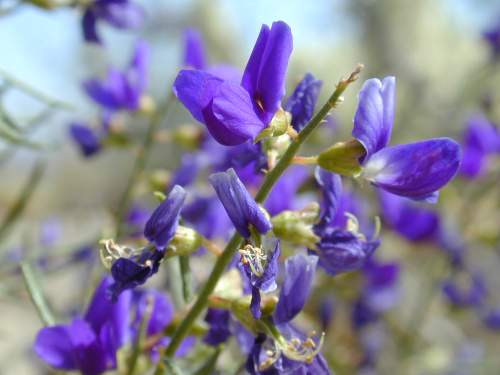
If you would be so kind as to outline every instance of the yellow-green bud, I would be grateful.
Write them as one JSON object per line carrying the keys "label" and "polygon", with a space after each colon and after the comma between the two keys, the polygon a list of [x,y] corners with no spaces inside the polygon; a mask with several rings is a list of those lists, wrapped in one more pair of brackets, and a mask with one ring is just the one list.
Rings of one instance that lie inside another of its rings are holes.
{"label": "yellow-green bud", "polygon": [[201,247],[203,237],[197,232],[193,229],[179,225],[173,238],[168,247],[167,255],[174,256],[176,255],[181,256],[189,255]]}
{"label": "yellow-green bud", "polygon": [[295,244],[305,246],[311,248],[315,248],[315,244],[321,239],[313,232],[313,226],[319,219],[319,211],[320,211],[318,203],[314,202],[303,209],[296,211],[284,211],[278,215],[272,218],[273,230],[274,233],[277,237]]}
{"label": "yellow-green bud", "polygon": [[319,154],[317,161],[319,166],[327,170],[346,176],[358,177],[361,174],[362,170],[359,160],[366,152],[363,146],[359,141],[353,139],[349,141],[336,143],[333,146]]}

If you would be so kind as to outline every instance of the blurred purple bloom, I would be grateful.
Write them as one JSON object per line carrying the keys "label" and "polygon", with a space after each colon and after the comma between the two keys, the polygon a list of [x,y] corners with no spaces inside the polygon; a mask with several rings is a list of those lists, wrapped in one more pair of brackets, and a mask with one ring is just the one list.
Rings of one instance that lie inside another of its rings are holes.
{"label": "blurred purple bloom", "polygon": [[146,224],[144,230],[144,235],[149,241],[155,245],[157,249],[163,250],[168,244],[174,236],[179,221],[180,213],[186,197],[186,193],[182,187],[176,184],[172,189],[168,196],[155,210]]}
{"label": "blurred purple bloom", "polygon": [[362,159],[363,169],[362,176],[375,185],[394,194],[408,197],[417,200],[422,200],[430,197],[435,198],[433,194],[447,183],[457,172],[460,162],[460,146],[454,141],[448,138],[439,138],[407,144],[387,147],[391,136],[394,119],[395,108],[395,77],[386,77],[382,82],[377,79],[370,79],[365,82],[359,94],[359,101],[354,120],[354,126],[352,134],[365,148],[366,153]]}
{"label": "blurred purple bloom", "polygon": [[410,241],[431,241],[436,239],[440,229],[440,216],[434,211],[424,207],[419,203],[384,191],[380,189],[378,193],[381,206],[382,214],[384,220],[391,228]]}
{"label": "blurred purple bloom", "polygon": [[212,346],[216,346],[227,341],[231,334],[230,327],[229,329],[230,321],[230,312],[227,310],[213,308],[209,308],[207,312],[204,320],[209,324],[209,330],[204,338],[205,343]]}
{"label": "blurred purple bloom", "polygon": [[82,20],[82,25],[84,37],[87,42],[96,43],[101,43],[101,39],[96,31],[97,22],[101,20],[118,29],[134,29],[141,26],[145,17],[144,10],[139,6],[127,0],[96,0],[91,2],[85,9]]}
{"label": "blurred purple bloom", "polygon": [[94,155],[100,151],[102,147],[100,137],[96,132],[86,125],[79,123],[72,123],[70,126],[70,135],[73,140],[80,150],[84,157],[89,157]]}
{"label": "blurred purple bloom", "polygon": [[131,292],[123,293],[114,304],[107,297],[107,291],[112,281],[109,277],[103,280],[97,289],[88,308],[84,318],[76,317],[69,325],[58,325],[41,329],[35,340],[34,349],[38,356],[54,368],[62,370],[79,370],[85,375],[97,375],[116,368],[117,362],[116,353],[129,339],[129,323],[128,319],[131,300]]}
{"label": "blurred purple bloom", "polygon": [[200,70],[205,69],[207,65],[206,60],[206,55],[202,37],[198,30],[191,28],[185,29],[184,36],[185,49],[184,52],[184,66]]}
{"label": "blurred purple bloom", "polygon": [[281,289],[278,303],[274,315],[274,321],[278,324],[289,322],[301,311],[305,304],[310,292],[314,278],[316,267],[318,260],[318,256],[307,256],[302,254],[298,254],[288,258],[285,262],[284,282]]}
{"label": "blurred purple bloom", "polygon": [[109,68],[105,80],[91,79],[84,82],[83,87],[89,97],[93,99],[97,104],[111,111],[126,110],[135,111],[139,109],[141,99],[147,86],[147,79],[150,54],[149,47],[145,41],[140,41],[136,43],[133,57],[125,71],[120,71],[114,68]]}
{"label": "blurred purple bloom", "polygon": [[252,296],[250,305],[250,309],[255,319],[259,319],[261,316],[260,306],[261,298],[260,292],[269,293],[277,288],[276,279],[278,272],[278,264],[281,251],[280,246],[280,242],[276,241],[274,249],[264,257],[260,254],[252,254],[252,257],[243,257],[240,266],[247,278],[250,284]]}
{"label": "blurred purple bloom", "polygon": [[333,298],[331,297],[327,297],[321,301],[319,308],[319,312],[320,320],[323,332],[326,332],[333,318],[335,310],[335,303]]}
{"label": "blurred purple bloom", "polygon": [[131,236],[136,237],[141,237],[143,234],[143,230],[145,226],[151,215],[151,211],[142,206],[138,204],[133,204],[131,208],[130,208],[128,212],[125,220]]}
{"label": "blurred purple bloom", "polygon": [[363,289],[363,298],[368,307],[375,313],[380,314],[392,308],[396,303],[399,297],[399,292],[398,283],[400,271],[400,265],[397,263],[379,263],[372,259],[371,261],[367,263],[363,270],[365,281]]}
{"label": "blurred purple bloom", "polygon": [[46,247],[50,247],[54,245],[57,241],[61,239],[62,235],[62,228],[61,221],[55,218],[46,219],[42,224],[40,232],[40,242],[42,246]]}
{"label": "blurred purple bloom", "polygon": [[158,272],[159,266],[164,256],[164,252],[162,251],[145,249],[138,258],[118,258],[113,264],[111,268],[111,272],[114,282],[110,287],[111,298],[115,301],[123,291],[129,289],[133,289],[145,283],[153,275]]}
{"label": "blurred purple bloom", "polygon": [[207,238],[211,239],[216,238],[226,238],[232,227],[232,224],[226,213],[222,204],[214,195],[209,197],[197,197],[189,204],[185,206],[182,211],[182,217],[196,229],[200,233]]}
{"label": "blurred purple bloom", "polygon": [[500,23],[498,20],[495,25],[481,34],[484,40],[488,43],[491,49],[494,58],[498,58],[499,55],[500,57]]}
{"label": "blurred purple bloom", "polygon": [[496,331],[500,330],[500,307],[495,307],[497,308],[490,309],[482,316],[482,320],[485,326],[491,329]]}
{"label": "blurred purple bloom", "polygon": [[487,157],[492,154],[500,152],[500,133],[488,119],[481,115],[474,115],[469,120],[464,134],[463,145],[463,157],[460,170],[460,173],[467,178],[473,179],[482,176],[487,168]]}
{"label": "blurred purple bloom", "polygon": [[269,123],[280,106],[281,99],[285,93],[285,79],[288,62],[292,49],[292,37],[290,28],[282,21],[273,23],[271,30],[268,26],[263,25],[240,84],[220,78],[205,71],[197,70],[181,70],[176,78],[173,89],[178,98],[197,120],[205,124],[211,135],[221,144],[233,146],[255,138]]}
{"label": "blurred purple bloom", "polygon": [[339,204],[343,193],[341,177],[338,174],[332,173],[319,167],[315,168],[315,178],[317,183],[320,187],[322,195],[322,207],[321,220],[317,227],[329,226],[334,223],[335,219],[338,215],[339,209]]}
{"label": "blurred purple bloom", "polygon": [[157,291],[153,289],[150,290],[141,290],[135,293],[135,297],[137,300],[137,310],[135,316],[135,320],[134,324],[136,329],[135,334],[139,334],[140,325],[145,318],[148,307],[151,303],[151,310],[146,331],[147,336],[153,336],[162,332],[172,321],[174,317],[174,309],[172,301],[168,295]]}
{"label": "blurred purple bloom", "polygon": [[442,291],[449,302],[453,305],[459,307],[479,307],[484,301],[488,293],[484,278],[478,273],[466,274],[467,281],[465,286],[464,283],[458,283],[456,279],[450,278],[444,281],[442,285]]}
{"label": "blurred purple bloom", "polygon": [[308,178],[308,170],[302,166],[293,166],[288,168],[274,186],[271,191],[265,203],[265,207],[271,216],[274,216],[285,210],[294,209],[294,200],[299,189]]}
{"label": "blurred purple bloom", "polygon": [[201,164],[200,158],[198,154],[184,154],[181,159],[181,163],[175,172],[170,182],[169,186],[179,185],[183,187],[186,187],[190,185],[196,180]]}
{"label": "blurred purple bloom", "polygon": [[226,172],[221,172],[213,174],[209,177],[210,182],[214,188],[228,215],[237,230],[244,238],[250,238],[250,225],[253,225],[260,233],[265,234],[271,229],[271,223],[264,212],[250,195],[243,184],[238,177],[233,169],[230,169]]}
{"label": "blurred purple bloom", "polygon": [[284,109],[292,115],[291,124],[296,131],[300,132],[305,125],[309,122],[313,115],[316,104],[322,85],[322,81],[316,80],[312,74],[307,73],[297,86],[292,94],[287,100]]}

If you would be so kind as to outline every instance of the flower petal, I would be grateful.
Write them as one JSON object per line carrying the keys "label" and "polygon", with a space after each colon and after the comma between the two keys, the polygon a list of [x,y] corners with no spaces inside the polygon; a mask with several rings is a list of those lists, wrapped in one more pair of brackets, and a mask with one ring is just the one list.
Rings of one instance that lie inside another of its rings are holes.
{"label": "flower petal", "polygon": [[96,27],[96,23],[97,19],[92,9],[89,8],[85,10],[82,19],[82,28],[85,41],[92,43],[102,43],[97,33]]}
{"label": "flower petal", "polygon": [[454,141],[448,138],[437,138],[434,139],[384,148],[376,153],[365,162],[363,176],[377,186],[394,194],[420,200],[441,188],[453,178],[459,168],[461,155],[460,146]]}
{"label": "flower petal", "polygon": [[223,80],[211,74],[202,71],[194,70],[181,70],[178,74],[174,83],[173,88],[174,93],[184,106],[188,109],[195,119],[202,123],[206,123],[202,111],[211,103],[217,87],[223,82]]}
{"label": "flower petal", "polygon": [[386,146],[390,139],[393,125],[395,109],[395,77],[385,77],[382,82],[376,78],[367,80],[364,84],[359,94],[359,101],[357,110],[354,119],[354,127],[352,133],[353,137],[363,144],[366,151],[365,160],[369,159],[372,154],[380,150]]}
{"label": "flower petal", "polygon": [[47,363],[55,368],[65,370],[73,370],[77,369],[73,351],[73,345],[69,336],[67,326],[58,325],[56,326],[42,328],[38,333],[34,345],[34,349],[38,356]]}
{"label": "flower petal", "polygon": [[255,111],[253,102],[248,92],[242,86],[226,81],[218,86],[217,90],[212,102],[211,111],[204,111],[205,118],[205,122],[210,133],[218,142],[224,145],[238,145],[250,139],[254,139],[266,126],[257,115]]}
{"label": "flower petal", "polygon": [[313,115],[316,104],[322,85],[322,81],[316,80],[312,74],[307,73],[297,86],[292,94],[288,99],[284,108],[288,112],[292,115],[291,123],[295,130],[300,131],[309,122]]}
{"label": "flower petal", "polygon": [[189,67],[196,69],[204,69],[206,66],[206,61],[205,50],[201,34],[198,30],[191,28],[187,28],[184,33],[184,66]]}

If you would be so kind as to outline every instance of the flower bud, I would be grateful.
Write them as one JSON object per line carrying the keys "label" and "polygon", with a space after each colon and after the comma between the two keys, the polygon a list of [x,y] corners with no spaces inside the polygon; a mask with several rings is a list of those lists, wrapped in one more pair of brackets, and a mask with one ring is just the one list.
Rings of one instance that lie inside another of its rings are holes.
{"label": "flower bud", "polygon": [[293,211],[287,210],[272,218],[273,231],[276,236],[282,239],[290,242],[294,244],[305,246],[309,248],[314,248],[316,243],[320,241],[320,238],[313,232],[313,225],[318,222],[320,209],[318,203],[314,202],[303,209],[298,211]]}
{"label": "flower bud", "polygon": [[169,245],[167,254],[171,255],[175,255],[182,256],[189,255],[200,248],[202,244],[202,236],[197,232],[193,229],[179,225],[172,240]]}
{"label": "flower bud", "polygon": [[359,141],[353,139],[346,142],[338,142],[328,149],[319,154],[317,161],[319,166],[327,170],[346,176],[358,177],[361,174],[362,170],[359,160],[366,152],[363,146]]}
{"label": "flower bud", "polygon": [[268,127],[261,131],[256,137],[255,142],[257,142],[267,137],[278,137],[287,133],[287,131],[291,125],[291,115],[287,112],[281,108],[275,113],[275,114]]}

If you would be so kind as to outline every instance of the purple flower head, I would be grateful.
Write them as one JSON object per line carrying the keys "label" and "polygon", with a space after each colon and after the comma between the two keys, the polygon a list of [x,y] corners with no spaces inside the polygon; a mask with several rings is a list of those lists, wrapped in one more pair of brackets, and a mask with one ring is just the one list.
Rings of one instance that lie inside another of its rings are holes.
{"label": "purple flower head", "polygon": [[299,189],[302,186],[309,176],[307,168],[300,166],[293,166],[288,168],[272,189],[265,203],[265,207],[271,216],[274,216],[286,210],[294,209],[294,200]]}
{"label": "purple flower head", "polygon": [[489,309],[483,314],[482,319],[483,324],[490,329],[495,331],[499,331],[500,329],[500,307],[496,307],[496,308]]}
{"label": "purple flower head", "polygon": [[500,57],[500,23],[498,20],[497,22],[494,26],[482,33],[482,36],[484,40],[488,43],[492,52],[492,54],[494,58],[498,58],[499,55]]}
{"label": "purple flower head", "polygon": [[210,182],[214,188],[228,215],[237,230],[243,237],[250,238],[250,225],[254,226],[260,233],[265,234],[271,229],[271,224],[268,218],[264,212],[250,195],[243,184],[238,177],[233,169],[229,169],[227,172],[223,172],[212,174],[209,178]]}
{"label": "purple flower head", "polygon": [[142,40],[136,43],[133,57],[127,69],[123,71],[112,68],[108,69],[107,75],[104,80],[96,79],[91,79],[84,82],[83,87],[89,97],[94,100],[97,104],[111,111],[126,110],[137,111],[140,106],[140,100],[147,86],[147,77],[150,53],[148,44]]}
{"label": "purple flower head", "polygon": [[464,134],[463,145],[463,157],[460,169],[460,173],[465,177],[471,179],[479,177],[484,174],[487,169],[487,158],[492,154],[500,152],[500,134],[493,124],[486,118],[481,115],[474,115],[469,120]]}
{"label": "purple flower head", "polygon": [[434,194],[454,176],[458,169],[460,162],[460,146],[454,141],[448,138],[439,138],[407,144],[387,147],[391,136],[394,119],[395,107],[395,77],[386,77],[381,81],[377,79],[370,79],[365,82],[359,94],[359,103],[354,119],[353,137],[361,143],[365,150],[365,154],[360,160],[363,166],[362,176],[377,186],[394,194],[408,197],[417,200],[435,198]]}
{"label": "purple flower head", "polygon": [[102,146],[100,136],[96,132],[86,125],[79,123],[72,123],[70,126],[70,136],[74,142],[79,148],[81,152],[84,157],[88,157],[92,156],[96,154],[100,151]]}
{"label": "purple flower head", "polygon": [[[478,273],[469,274],[467,273],[463,275],[466,280],[458,280],[450,278],[444,281],[442,285],[442,291],[449,302],[456,307],[478,307],[482,305],[488,293],[484,278]],[[458,281],[463,281],[462,283],[458,283]]]}
{"label": "purple flower head", "polygon": [[115,303],[110,302],[107,296],[107,291],[112,281],[110,277],[103,279],[96,291],[84,317],[76,317],[70,324],[45,327],[39,331],[34,344],[34,349],[38,356],[54,368],[62,370],[78,370],[85,375],[97,375],[116,368],[117,362],[116,353],[129,339],[129,315],[131,299],[131,293],[127,292],[122,294]]}
{"label": "purple flower head", "polygon": [[388,225],[394,230],[408,240],[413,242],[424,241],[432,241],[436,239],[440,230],[440,216],[434,211],[425,207],[421,204],[410,200],[384,191],[379,188],[379,198],[381,206],[383,218]]}
{"label": "purple flower head", "polygon": [[164,256],[164,251],[145,249],[139,256],[128,258],[123,257],[116,260],[112,265],[111,272],[114,282],[109,289],[113,300],[117,300],[118,296],[125,290],[132,289],[144,284],[151,276],[158,272],[160,264]]}
{"label": "purple flower head", "polygon": [[292,37],[290,29],[284,22],[274,22],[271,28],[263,24],[258,38],[248,62],[240,84],[220,78],[208,72],[199,70],[181,70],[175,80],[173,90],[177,97],[198,121],[205,124],[211,135],[221,144],[231,146],[237,145],[253,139],[268,125],[279,108],[281,100],[285,93],[285,79],[288,62],[292,49]]}
{"label": "purple flower head", "polygon": [[95,0],[88,5],[84,12],[82,20],[82,27],[85,40],[91,43],[101,43],[101,39],[98,34],[96,27],[99,20],[103,21],[118,29],[134,29],[141,26],[145,17],[144,10],[139,6],[127,0]]}
{"label": "purple flower head", "polygon": [[227,310],[213,308],[209,308],[206,315],[204,320],[208,323],[210,328],[208,332],[204,338],[205,343],[212,346],[216,346],[227,341],[231,334],[230,327],[230,312]]}
{"label": "purple flower head", "polygon": [[185,29],[184,36],[185,49],[184,52],[184,66],[199,70],[204,69],[207,67],[205,50],[201,34],[198,30],[191,28]]}
{"label": "purple flower head", "polygon": [[281,289],[278,303],[274,315],[274,321],[278,324],[289,322],[301,311],[305,304],[310,292],[314,278],[318,257],[309,255],[298,254],[288,258],[285,262],[285,276],[283,285]]}
{"label": "purple flower head", "polygon": [[241,257],[240,267],[250,284],[252,296],[250,305],[250,309],[255,319],[259,319],[261,316],[260,304],[261,300],[260,292],[268,293],[273,291],[277,288],[276,279],[278,272],[278,268],[279,257],[281,253],[280,242],[276,241],[274,250],[265,254],[261,248],[257,248],[249,245],[240,251]]}
{"label": "purple flower head", "polygon": [[155,210],[146,224],[144,230],[144,235],[149,241],[155,245],[157,249],[163,250],[168,244],[174,236],[179,220],[181,210],[185,200],[186,194],[185,190],[180,185],[175,185],[172,189],[167,198]]}
{"label": "purple flower head", "polygon": [[288,99],[285,105],[284,109],[292,115],[291,124],[296,131],[300,132],[305,125],[309,122],[313,115],[316,104],[322,85],[322,81],[316,80],[312,74],[307,73],[297,86],[292,94]]}

